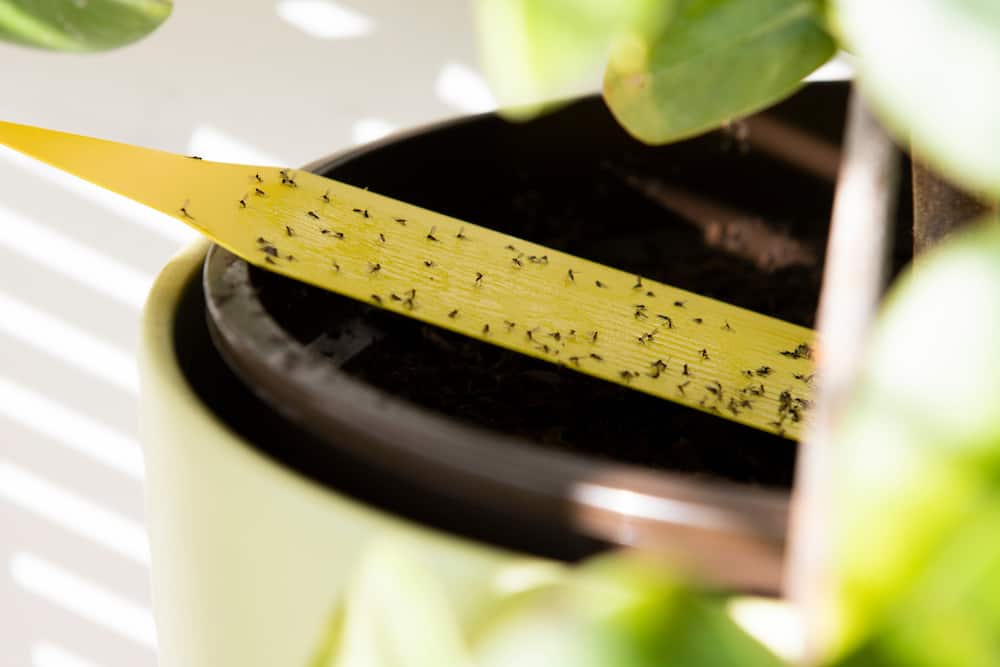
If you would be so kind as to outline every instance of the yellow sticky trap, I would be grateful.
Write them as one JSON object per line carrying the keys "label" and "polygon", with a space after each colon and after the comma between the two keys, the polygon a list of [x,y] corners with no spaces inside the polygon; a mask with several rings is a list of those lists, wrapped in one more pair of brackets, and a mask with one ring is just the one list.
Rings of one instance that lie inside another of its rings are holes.
{"label": "yellow sticky trap", "polygon": [[797,439],[810,405],[813,331],[646,279],[313,174],[284,169],[220,163],[34,127],[0,122],[0,143],[177,218],[256,266],[474,338],[780,435]]}

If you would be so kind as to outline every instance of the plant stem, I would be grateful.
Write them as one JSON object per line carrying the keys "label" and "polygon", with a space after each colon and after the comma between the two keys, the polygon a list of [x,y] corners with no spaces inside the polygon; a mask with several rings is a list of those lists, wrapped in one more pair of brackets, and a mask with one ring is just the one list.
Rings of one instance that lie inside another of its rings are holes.
{"label": "plant stem", "polygon": [[899,153],[856,88],[850,99],[844,159],[841,165],[829,239],[818,316],[818,360],[817,405],[799,450],[792,506],[788,555],[786,559],[786,591],[801,610],[805,632],[805,665],[819,662],[831,636],[831,611],[833,538],[833,485],[835,470],[834,435],[856,379],[875,312],[885,284],[887,260],[891,242],[899,173]]}
{"label": "plant stem", "polygon": [[913,165],[914,222],[913,224],[914,256],[918,256],[949,236],[954,232],[979,218],[989,211],[992,207],[973,195],[953,185],[921,161],[915,159]]}

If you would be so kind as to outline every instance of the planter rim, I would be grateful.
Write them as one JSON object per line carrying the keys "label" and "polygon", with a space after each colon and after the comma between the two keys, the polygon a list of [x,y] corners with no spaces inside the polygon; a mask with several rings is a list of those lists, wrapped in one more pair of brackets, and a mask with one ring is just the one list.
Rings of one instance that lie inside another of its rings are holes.
{"label": "planter rim", "polygon": [[[168,262],[154,281],[143,309],[139,358],[141,390],[145,402],[152,401],[170,402],[174,413],[183,414],[189,422],[190,432],[198,434],[200,445],[225,448],[232,467],[246,468],[265,473],[271,481],[294,489],[307,495],[332,500],[353,512],[392,527],[401,535],[432,534],[435,539],[467,551],[482,553],[489,549],[503,551],[497,547],[487,547],[462,536],[434,529],[372,506],[300,474],[275,459],[260,452],[254,445],[232,429],[204,403],[191,386],[177,360],[175,331],[177,310],[187,288],[198,278],[213,244],[205,239],[197,239],[178,251]],[[144,433],[141,441],[144,447],[156,439]],[[145,418],[140,423],[141,430],[149,428]]]}
{"label": "planter rim", "polygon": [[[235,373],[276,411],[309,429],[332,446],[341,447],[375,465],[401,467],[430,485],[447,479],[451,493],[492,506],[514,517],[526,513],[543,521],[568,523],[574,532],[614,544],[668,552],[724,585],[769,592],[779,590],[788,508],[787,494],[737,483],[695,481],[682,475],[546,449],[527,441],[462,423],[413,404],[346,375],[318,352],[299,343],[268,314],[251,283],[248,264],[219,246],[210,247],[204,264],[203,279],[210,331],[220,353]],[[322,174],[361,155],[409,138],[472,123],[495,114],[481,114],[412,130],[309,163],[302,169]]]}

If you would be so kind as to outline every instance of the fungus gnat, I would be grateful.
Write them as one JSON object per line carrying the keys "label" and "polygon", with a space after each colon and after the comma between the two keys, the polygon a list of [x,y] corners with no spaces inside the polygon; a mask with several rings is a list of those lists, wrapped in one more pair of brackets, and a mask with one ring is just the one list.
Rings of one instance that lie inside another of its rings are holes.
{"label": "fungus gnat", "polygon": [[783,356],[795,359],[800,359],[804,358],[808,359],[812,359],[812,349],[807,343],[801,343],[793,350],[787,350],[779,352]]}

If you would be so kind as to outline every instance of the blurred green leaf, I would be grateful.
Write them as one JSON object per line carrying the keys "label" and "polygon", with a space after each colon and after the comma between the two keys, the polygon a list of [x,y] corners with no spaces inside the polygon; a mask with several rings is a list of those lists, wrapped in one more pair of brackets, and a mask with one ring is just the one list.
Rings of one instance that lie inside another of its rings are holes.
{"label": "blurred green leaf", "polygon": [[539,112],[545,102],[578,94],[581,86],[596,80],[615,41],[633,33],[646,34],[658,32],[672,12],[676,0],[489,0],[477,0],[476,6],[481,55],[484,68],[494,93],[508,116],[525,117]]}
{"label": "blurred green leaf", "polygon": [[993,492],[977,498],[977,511],[960,524],[907,592],[895,606],[884,624],[846,658],[837,667],[993,667],[1000,663],[1000,540],[997,535],[1000,524],[1000,494]]}
{"label": "blurred green leaf", "polygon": [[732,622],[724,611],[722,600],[684,585],[658,567],[620,556],[593,560],[573,572],[565,581],[526,594],[508,602],[476,640],[476,667],[548,667],[559,665],[578,667],[659,667],[672,664],[681,667],[721,666],[758,667],[779,667],[782,662]]}
{"label": "blurred green leaf", "polygon": [[[1000,226],[994,223],[970,232],[921,260],[892,293],[872,340],[860,386],[837,439],[835,548],[836,590],[830,614],[836,625],[834,655],[853,655],[851,665],[963,665],[1000,664],[996,642],[1000,637],[1000,463],[1000,347],[995,336],[1000,329]],[[941,617],[946,612],[956,618],[981,618],[959,632]],[[959,634],[941,631],[946,625]]]}
{"label": "blurred green leaf", "polygon": [[620,123],[637,138],[648,143],[666,143],[702,133],[724,122],[769,106],[793,92],[801,83],[802,79],[833,56],[837,47],[822,26],[822,2],[816,0],[687,0],[664,31],[651,43],[635,41],[616,50],[605,75],[604,92],[608,104]]}
{"label": "blurred green leaf", "polygon": [[413,550],[400,540],[386,539],[370,547],[362,557],[359,571],[355,576],[342,608],[331,623],[331,629],[339,635],[325,641],[321,656],[328,656],[325,667],[464,667],[467,663],[466,649],[459,622],[449,605],[441,584]]}
{"label": "blurred green leaf", "polygon": [[921,155],[949,177],[971,188],[1000,196],[1000,150],[996,150],[1000,129],[1000,12],[1000,2],[986,0],[832,0],[834,23],[858,58],[859,79],[868,97],[904,141],[910,141]]}
{"label": "blurred green leaf", "polygon": [[171,13],[173,0],[0,0],[0,39],[24,45],[62,51],[99,51],[113,49],[137,41],[157,28]]}

